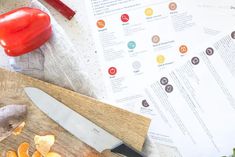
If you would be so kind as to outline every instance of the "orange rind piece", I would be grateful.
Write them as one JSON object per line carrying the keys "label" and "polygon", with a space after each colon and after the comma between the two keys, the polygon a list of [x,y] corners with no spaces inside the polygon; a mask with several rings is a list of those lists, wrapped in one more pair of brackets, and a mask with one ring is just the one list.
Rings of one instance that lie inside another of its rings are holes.
{"label": "orange rind piece", "polygon": [[14,151],[9,151],[6,153],[6,157],[17,157],[17,153]]}
{"label": "orange rind piece", "polygon": [[55,136],[53,135],[39,136],[37,134],[34,138],[34,140],[36,147],[37,151],[40,152],[41,155],[44,156],[45,156],[49,153],[51,148],[55,141]]}
{"label": "orange rind piece", "polygon": [[19,146],[17,151],[18,157],[29,157],[29,147],[30,147],[29,143],[25,142],[21,144],[19,145],[21,146]]}
{"label": "orange rind piece", "polygon": [[21,134],[22,131],[25,126],[25,124],[27,123],[23,122],[12,132],[12,134],[17,136],[17,135]]}
{"label": "orange rind piece", "polygon": [[32,156],[33,157],[42,157],[41,153],[39,151],[35,151]]}
{"label": "orange rind piece", "polygon": [[61,155],[55,152],[50,152],[45,156],[48,157],[61,157]]}

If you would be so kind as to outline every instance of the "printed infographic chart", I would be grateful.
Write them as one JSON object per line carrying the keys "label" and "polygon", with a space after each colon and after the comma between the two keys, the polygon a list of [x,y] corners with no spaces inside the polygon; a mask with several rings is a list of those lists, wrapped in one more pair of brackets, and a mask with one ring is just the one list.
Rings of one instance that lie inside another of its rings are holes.
{"label": "printed infographic chart", "polygon": [[96,42],[97,51],[100,55],[102,61],[104,74],[108,86],[110,91],[114,97],[111,99],[118,103],[118,105],[123,104],[121,107],[133,109],[132,105],[125,104],[125,101],[139,97],[139,94],[133,94],[135,93],[139,93],[138,89],[142,89],[147,81],[146,78],[157,74],[151,73],[157,69],[160,71],[172,66],[174,63],[187,54],[194,53],[195,48],[198,49],[198,41],[202,42],[204,34],[199,29],[194,22],[192,16],[184,10],[180,2],[167,0],[161,0],[157,2],[153,0],[113,0],[107,1],[93,0],[91,1],[86,1],[87,11],[90,15],[91,25],[93,31],[93,35]]}
{"label": "printed infographic chart", "polygon": [[104,100],[130,111],[142,114],[151,118],[152,122],[149,134],[152,143],[160,143],[175,146],[169,135],[166,122],[162,120],[157,110],[153,105],[149,105],[146,100],[145,89],[150,80],[157,77],[162,72],[173,68],[178,61],[187,56],[196,52],[199,48],[198,43],[203,43],[204,37],[203,31],[195,23],[192,15],[184,9],[182,3],[178,0],[173,1],[169,0],[108,0],[88,0],[86,4],[87,11],[91,25],[94,40],[95,40],[97,52],[99,54],[106,86],[110,99]]}
{"label": "printed infographic chart", "polygon": [[235,147],[235,133],[235,127],[232,123],[235,118],[235,71],[234,67],[235,37],[235,31],[232,31],[215,42],[210,44],[197,54],[192,55],[181,64],[169,72],[165,73],[146,88],[147,101],[150,106],[153,105],[158,109],[158,114],[162,116],[159,122],[164,121],[168,126],[167,130],[171,130],[169,134],[182,155],[182,156],[199,157],[207,157],[214,156],[218,157],[231,154],[231,150]]}

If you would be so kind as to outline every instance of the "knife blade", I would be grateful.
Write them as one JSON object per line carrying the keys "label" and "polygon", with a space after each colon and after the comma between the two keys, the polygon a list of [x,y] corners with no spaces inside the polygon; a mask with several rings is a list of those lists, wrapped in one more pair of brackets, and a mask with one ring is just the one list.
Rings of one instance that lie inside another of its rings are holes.
{"label": "knife blade", "polygon": [[87,119],[71,109],[65,105],[38,88],[30,87],[25,87],[24,90],[27,95],[37,107],[53,120],[73,135],[82,141],[95,149],[101,153],[106,150],[111,150],[111,152],[123,155],[127,157],[144,157],[143,154],[137,151],[129,146],[125,144],[119,139],[114,136],[108,132]]}

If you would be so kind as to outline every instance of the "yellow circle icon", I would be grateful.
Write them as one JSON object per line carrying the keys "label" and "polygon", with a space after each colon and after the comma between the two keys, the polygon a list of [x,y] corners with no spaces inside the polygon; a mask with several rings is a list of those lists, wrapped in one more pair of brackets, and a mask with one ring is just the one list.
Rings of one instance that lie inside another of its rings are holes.
{"label": "yellow circle icon", "polygon": [[152,16],[154,12],[152,8],[147,8],[145,11],[145,15],[148,16]]}
{"label": "yellow circle icon", "polygon": [[156,58],[157,63],[159,64],[163,64],[165,61],[165,57],[162,55],[158,55]]}

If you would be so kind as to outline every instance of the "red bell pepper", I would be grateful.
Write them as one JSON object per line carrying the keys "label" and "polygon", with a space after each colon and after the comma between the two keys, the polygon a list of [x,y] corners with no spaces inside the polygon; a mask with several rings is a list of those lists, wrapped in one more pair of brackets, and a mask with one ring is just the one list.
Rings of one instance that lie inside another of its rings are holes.
{"label": "red bell pepper", "polygon": [[4,49],[7,55],[12,56],[17,56],[30,52],[35,49],[39,48],[42,45],[50,38],[52,34],[52,30],[50,20],[50,16],[46,13],[38,9],[37,9],[25,7],[24,8],[20,8],[15,10],[13,10],[4,14],[0,15],[0,44]]}

